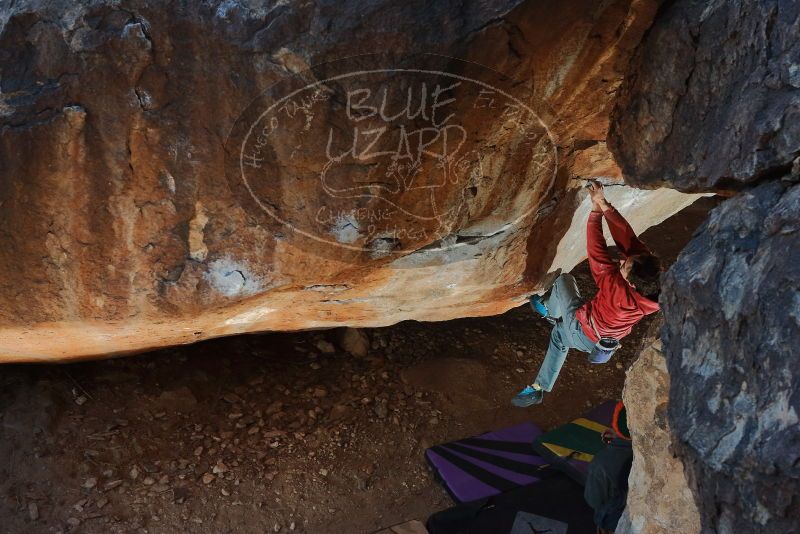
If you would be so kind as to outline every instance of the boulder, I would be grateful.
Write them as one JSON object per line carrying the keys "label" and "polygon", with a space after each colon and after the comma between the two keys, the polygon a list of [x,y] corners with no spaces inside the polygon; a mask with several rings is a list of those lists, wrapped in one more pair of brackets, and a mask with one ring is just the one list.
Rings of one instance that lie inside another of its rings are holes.
{"label": "boulder", "polygon": [[671,443],[671,431],[667,415],[669,400],[670,380],[659,334],[664,321],[658,320],[651,327],[636,361],[627,371],[623,399],[627,409],[628,425],[632,435],[634,454],[632,469],[629,479],[629,491],[626,509],[615,532],[619,534],[645,534],[694,533],[700,531],[700,516],[685,474],[683,462],[675,456]]}
{"label": "boulder", "polygon": [[739,189],[760,180],[778,178],[789,171],[792,160],[800,154],[800,44],[798,24],[800,4],[778,0],[748,0],[737,2],[709,2],[697,0],[679,0],[666,5],[637,53],[616,104],[609,140],[617,162],[630,182],[646,187],[667,186],[686,191],[699,191]]}
{"label": "boulder", "polygon": [[677,449],[687,469],[702,515],[705,532],[791,532],[800,522],[800,508],[796,499],[800,491],[800,363],[797,357],[797,344],[800,339],[800,197],[799,176],[794,176],[793,182],[771,181],[736,196],[718,207],[666,276],[662,302],[666,322],[663,337],[671,381],[669,415]]}
{"label": "boulder", "polygon": [[[34,361],[106,356],[244,332],[388,325],[406,319],[437,320],[502,313],[584,258],[582,216],[588,204],[579,186],[594,176],[619,185],[623,178],[606,145],[609,115],[628,63],[657,9],[657,0],[532,2],[523,0],[409,2],[188,2],[29,0],[6,7],[0,14],[0,284],[0,361]],[[641,231],[694,200],[667,190],[645,193],[620,186],[614,188]]]}
{"label": "boulder", "polygon": [[[679,0],[665,4],[636,54],[613,112],[609,143],[628,182],[647,187],[666,185],[686,191],[724,190],[734,196],[715,209],[665,276],[661,299],[665,322],[662,339],[669,377],[668,425],[672,432],[671,449],[684,469],[700,515],[701,532],[790,532],[800,524],[800,456],[800,382],[796,347],[800,338],[800,266],[800,120],[800,42],[797,38],[800,21],[800,3],[774,0],[746,0],[738,2],[708,2]],[[636,526],[641,509],[638,490],[630,493],[628,526]],[[647,469],[637,471],[635,481],[646,486],[659,484],[661,477]],[[666,463],[668,451],[655,449],[645,453],[644,464]],[[645,517],[638,525],[652,524]]]}
{"label": "boulder", "polygon": [[342,329],[339,333],[339,344],[344,351],[355,357],[364,357],[368,354],[370,346],[369,338],[366,333],[359,329],[350,327]]}

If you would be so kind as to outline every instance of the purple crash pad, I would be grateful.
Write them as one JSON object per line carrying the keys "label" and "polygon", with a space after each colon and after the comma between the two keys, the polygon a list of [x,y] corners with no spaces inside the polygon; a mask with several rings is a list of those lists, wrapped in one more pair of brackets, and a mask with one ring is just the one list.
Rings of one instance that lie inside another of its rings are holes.
{"label": "purple crash pad", "polygon": [[547,463],[533,451],[531,444],[541,434],[541,430],[532,423],[525,423],[511,427],[431,447],[425,453],[426,458],[451,496],[459,503],[472,501],[503,493],[517,487],[531,484],[539,480],[539,470]]}

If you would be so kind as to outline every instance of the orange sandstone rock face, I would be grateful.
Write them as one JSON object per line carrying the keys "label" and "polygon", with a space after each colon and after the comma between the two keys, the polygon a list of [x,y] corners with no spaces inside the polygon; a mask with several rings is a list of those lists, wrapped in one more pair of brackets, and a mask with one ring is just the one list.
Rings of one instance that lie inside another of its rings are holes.
{"label": "orange sandstone rock face", "polygon": [[[610,108],[632,53],[654,16],[656,1],[619,1],[591,7],[582,2],[426,2],[347,4],[280,2],[265,6],[237,0],[183,7],[132,1],[124,6],[62,2],[27,1],[0,16],[0,361],[24,361],[100,357],[248,331],[384,325],[407,319],[437,320],[502,313],[545,284],[558,269],[568,270],[583,258],[584,222],[589,203],[579,191],[582,178],[599,177],[620,184],[624,180],[605,145]],[[608,191],[639,231],[659,222],[695,199],[669,190],[639,191],[616,185]]]}

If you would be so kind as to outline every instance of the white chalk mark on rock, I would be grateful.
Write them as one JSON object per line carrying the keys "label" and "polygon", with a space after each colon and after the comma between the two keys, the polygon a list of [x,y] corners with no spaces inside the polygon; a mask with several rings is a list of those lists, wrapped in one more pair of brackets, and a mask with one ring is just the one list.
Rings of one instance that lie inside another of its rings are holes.
{"label": "white chalk mark on rock", "polygon": [[230,326],[249,325],[257,322],[275,311],[275,309],[266,307],[246,311],[226,320],[225,324]]}
{"label": "white chalk mark on rock", "polygon": [[351,244],[357,241],[360,235],[359,232],[360,229],[359,222],[355,217],[349,214],[338,216],[331,230],[331,232],[339,243]]}
{"label": "white chalk mark on rock", "polygon": [[236,261],[228,256],[209,262],[209,270],[204,274],[204,278],[208,281],[212,288],[228,297],[245,296],[257,293],[265,289],[263,281],[253,273],[247,265]]}
{"label": "white chalk mark on rock", "polygon": [[208,249],[204,242],[204,229],[209,219],[206,214],[202,203],[198,201],[195,206],[195,214],[189,224],[189,233],[188,240],[190,257],[196,261],[205,261],[208,253]]}

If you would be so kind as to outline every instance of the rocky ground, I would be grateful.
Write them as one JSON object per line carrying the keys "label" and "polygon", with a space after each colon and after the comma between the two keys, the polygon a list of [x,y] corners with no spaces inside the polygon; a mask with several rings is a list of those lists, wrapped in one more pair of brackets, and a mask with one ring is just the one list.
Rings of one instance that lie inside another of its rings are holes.
{"label": "rocky ground", "polygon": [[[610,365],[591,366],[578,353],[570,356],[556,388],[541,407],[525,410],[512,409],[508,401],[518,388],[531,379],[543,356],[549,332],[546,322],[534,320],[528,308],[519,308],[497,317],[430,323],[409,322],[370,331],[343,330],[241,336],[159,351],[136,357],[59,366],[4,366],[0,372],[0,529],[4,532],[159,532],[178,533],[270,532],[365,533],[405,520],[423,518],[452,504],[444,490],[432,480],[422,452],[437,443],[529,420],[546,429],[575,417],[591,405],[620,396],[626,369],[633,361],[649,320],[639,325]],[[704,199],[645,235],[662,255],[672,260],[715,201]],[[591,294],[592,284],[584,263],[576,271],[583,293]]]}

